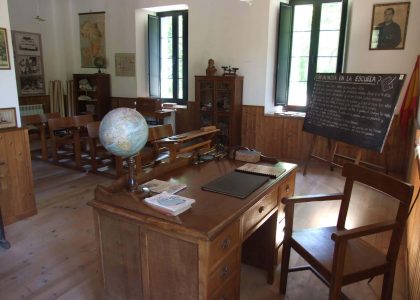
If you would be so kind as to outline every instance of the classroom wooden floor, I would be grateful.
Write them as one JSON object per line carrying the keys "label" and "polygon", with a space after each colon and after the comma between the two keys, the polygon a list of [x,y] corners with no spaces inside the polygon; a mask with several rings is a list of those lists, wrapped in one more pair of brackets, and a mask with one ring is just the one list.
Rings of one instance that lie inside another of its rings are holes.
{"label": "classroom wooden floor", "polygon": [[[0,249],[0,300],[24,299],[102,299],[100,291],[96,248],[91,210],[85,203],[93,197],[93,191],[96,185],[109,183],[110,179],[59,167],[36,160],[33,164],[38,214],[32,217],[6,227],[6,235],[13,247],[8,250]],[[327,299],[328,289],[309,271],[293,273],[289,275],[287,294],[286,298],[278,296],[278,271],[274,286],[266,285],[264,272],[249,266],[243,265],[241,273],[241,299],[257,300],[280,299]],[[363,224],[376,222],[383,219],[395,212],[396,206],[388,199],[383,200],[381,195],[362,186],[356,186],[356,196],[350,206],[348,222],[346,226],[350,228]],[[305,178],[299,171],[296,181],[296,195],[336,192],[341,191],[344,183],[339,169],[331,173],[325,165],[312,163]],[[338,210],[337,201],[323,204],[301,204],[295,211],[295,227],[315,226],[333,224],[336,220],[335,214]],[[382,277],[376,277],[369,286],[366,281],[345,287],[344,292],[352,299],[379,299]],[[394,287],[394,299],[406,299],[406,288],[404,251],[400,251],[400,255]],[[387,236],[373,237],[370,242],[385,248]],[[292,265],[302,262],[296,255],[292,255]]]}

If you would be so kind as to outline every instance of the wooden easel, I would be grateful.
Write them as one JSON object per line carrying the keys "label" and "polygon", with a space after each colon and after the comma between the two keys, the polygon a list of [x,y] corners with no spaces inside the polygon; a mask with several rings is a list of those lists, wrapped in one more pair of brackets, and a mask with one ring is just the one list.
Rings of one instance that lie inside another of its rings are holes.
{"label": "wooden easel", "polygon": [[388,174],[388,162],[386,152],[384,149],[385,161],[385,167],[373,164],[367,162],[361,161],[362,151],[363,149],[358,147],[357,150],[356,157],[354,158],[350,157],[337,153],[338,147],[341,142],[330,139],[328,139],[329,158],[327,159],[321,157],[314,154],[314,148],[316,141],[318,137],[317,135],[313,135],[312,141],[310,145],[309,154],[304,164],[303,175],[305,177],[310,158],[313,158],[329,163],[331,172],[335,167],[341,167],[343,166],[334,162],[335,157],[337,157],[351,161],[352,161],[356,164],[363,164],[379,169],[384,169],[386,174]]}

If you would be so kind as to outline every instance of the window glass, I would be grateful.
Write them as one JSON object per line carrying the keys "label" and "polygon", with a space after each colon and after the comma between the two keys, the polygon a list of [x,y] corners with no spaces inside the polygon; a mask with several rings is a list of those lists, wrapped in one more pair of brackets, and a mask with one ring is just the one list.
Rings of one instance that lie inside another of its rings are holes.
{"label": "window glass", "polygon": [[313,9],[313,4],[308,4],[304,5],[295,5],[292,38],[292,52],[290,70],[288,105],[299,106],[305,106],[306,104],[307,84],[311,36],[311,32]]}
{"label": "window glass", "polygon": [[172,15],[167,17],[162,17],[161,20],[161,35],[160,33],[161,47],[160,55],[161,61],[161,98],[173,98],[173,61],[172,56],[173,50],[172,27]]}
{"label": "window glass", "polygon": [[321,13],[320,28],[318,49],[317,66],[316,72],[321,73],[335,73],[337,70],[337,60],[340,32],[341,18],[342,2],[334,2],[332,3],[323,3],[321,7]]}

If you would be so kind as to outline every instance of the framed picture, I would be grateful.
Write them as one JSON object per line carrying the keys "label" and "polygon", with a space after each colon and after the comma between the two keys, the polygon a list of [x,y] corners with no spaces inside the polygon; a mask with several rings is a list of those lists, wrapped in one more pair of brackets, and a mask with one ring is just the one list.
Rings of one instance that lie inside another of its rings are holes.
{"label": "framed picture", "polygon": [[404,49],[407,28],[410,4],[410,2],[399,2],[393,3],[376,4],[373,6],[372,21],[370,37],[370,43],[369,50],[387,50]]}
{"label": "framed picture", "polygon": [[102,68],[106,67],[105,60],[106,56],[105,49],[105,12],[96,12],[92,13],[79,13],[80,36],[81,58],[81,67],[86,68],[93,68],[98,67]]}
{"label": "framed picture", "polygon": [[123,76],[134,77],[135,75],[135,54],[133,53],[115,53],[115,64],[116,76]]}
{"label": "framed picture", "polygon": [[13,35],[15,51],[17,55],[41,56],[41,35],[37,33],[22,32],[18,31],[13,31]]}
{"label": "framed picture", "polygon": [[0,129],[7,128],[17,127],[16,112],[16,110],[13,106],[12,108],[0,108]]}
{"label": "framed picture", "polygon": [[45,95],[45,86],[42,55],[42,48],[41,35],[37,33],[33,33],[16,31],[12,31],[15,56],[15,64],[17,83],[19,96],[34,95]]}
{"label": "framed picture", "polygon": [[7,30],[4,28],[0,28],[0,69],[10,69],[10,59],[8,47],[7,34]]}

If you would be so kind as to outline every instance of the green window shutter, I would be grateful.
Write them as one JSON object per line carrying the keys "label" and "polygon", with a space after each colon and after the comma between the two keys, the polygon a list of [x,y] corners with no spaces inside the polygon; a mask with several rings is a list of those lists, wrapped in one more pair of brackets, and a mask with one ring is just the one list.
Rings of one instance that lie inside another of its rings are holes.
{"label": "green window shutter", "polygon": [[277,71],[276,75],[275,98],[275,105],[287,105],[289,81],[289,77],[290,69],[289,71],[290,62],[291,48],[292,36],[293,16],[293,12],[292,7],[284,3],[280,3],[280,14],[279,18],[278,39]]}
{"label": "green window shutter", "polygon": [[148,46],[149,68],[149,96],[154,97],[160,97],[160,28],[159,16],[148,15]]}

